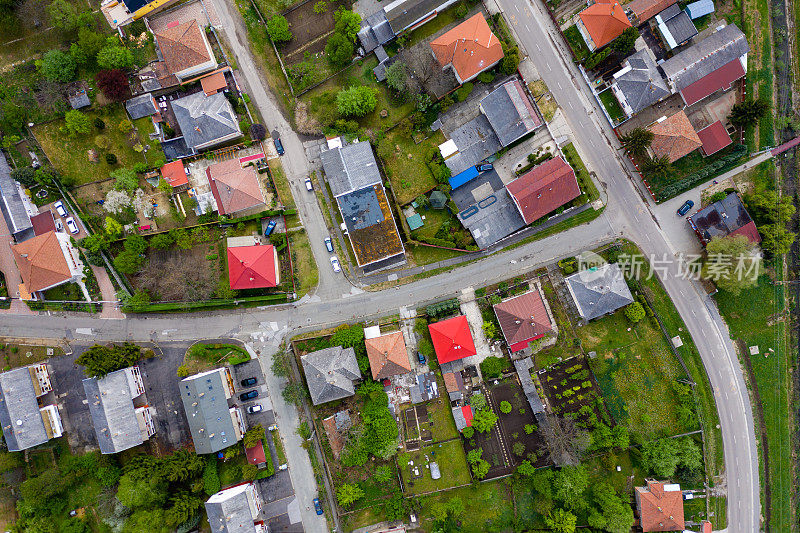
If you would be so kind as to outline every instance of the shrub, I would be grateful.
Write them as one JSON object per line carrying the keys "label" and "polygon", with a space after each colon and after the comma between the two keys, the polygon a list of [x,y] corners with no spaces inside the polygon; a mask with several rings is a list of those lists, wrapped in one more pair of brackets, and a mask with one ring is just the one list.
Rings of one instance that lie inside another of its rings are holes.
{"label": "shrub", "polygon": [[467,6],[462,3],[460,3],[457,8],[456,7],[455,14],[456,18],[461,19],[465,17],[468,13],[468,9]]}
{"label": "shrub", "polygon": [[524,427],[524,429],[525,433],[529,435],[531,434],[537,429],[535,425],[531,424],[526,424]]}
{"label": "shrub", "polygon": [[498,357],[491,356],[484,359],[480,364],[481,374],[486,378],[495,378],[500,376],[505,365],[505,359]]}
{"label": "shrub", "polygon": [[467,82],[455,91],[455,97],[458,102],[462,102],[466,100],[473,90],[474,86],[471,82]]}
{"label": "shrub", "polygon": [[272,40],[277,43],[284,42],[291,40],[293,36],[289,28],[289,24],[287,20],[284,16],[278,14],[269,19],[266,24],[267,32]]}
{"label": "shrub", "polygon": [[100,117],[96,117],[93,121],[93,126],[99,130],[101,130],[105,129],[105,123]]}
{"label": "shrub", "polygon": [[480,73],[477,77],[477,80],[482,83],[490,83],[494,80],[495,76],[490,72],[486,71],[488,72],[484,72]]}
{"label": "shrub", "polygon": [[507,401],[501,401],[500,406],[500,411],[504,414],[508,414],[512,411],[512,407],[510,403]]}
{"label": "shrub", "polygon": [[626,306],[624,312],[625,316],[633,323],[637,323],[645,317],[645,311],[642,305],[638,302],[635,302]]}
{"label": "shrub", "polygon": [[336,101],[337,109],[340,114],[344,116],[352,116],[361,117],[373,111],[377,104],[377,90],[367,86],[354,86],[337,92]]}
{"label": "shrub", "polygon": [[466,426],[462,431],[463,436],[467,439],[471,439],[473,437],[474,433],[474,428],[470,426]]}
{"label": "shrub", "polygon": [[117,164],[118,160],[117,156],[115,154],[111,153],[106,153],[104,157],[107,164],[109,165],[113,165]]}

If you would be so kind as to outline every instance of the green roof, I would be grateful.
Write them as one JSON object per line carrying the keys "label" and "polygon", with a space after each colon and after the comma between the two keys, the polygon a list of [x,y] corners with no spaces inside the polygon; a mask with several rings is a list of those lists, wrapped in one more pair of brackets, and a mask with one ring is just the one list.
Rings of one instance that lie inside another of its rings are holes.
{"label": "green roof", "polygon": [[430,204],[433,209],[443,209],[446,205],[448,200],[448,196],[443,192],[438,190],[434,190],[431,194],[429,198]]}
{"label": "green roof", "polygon": [[416,230],[424,225],[421,215],[417,213],[411,216],[406,217],[407,222],[410,230]]}

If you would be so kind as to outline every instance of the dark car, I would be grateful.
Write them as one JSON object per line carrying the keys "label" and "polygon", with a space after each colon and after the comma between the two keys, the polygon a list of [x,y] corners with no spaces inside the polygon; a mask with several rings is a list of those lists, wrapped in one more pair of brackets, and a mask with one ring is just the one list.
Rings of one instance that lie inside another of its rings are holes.
{"label": "dark car", "polygon": [[323,514],[323,510],[319,499],[315,498],[313,501],[314,507],[317,515],[321,515]]}
{"label": "dark car", "polygon": [[691,200],[687,200],[677,211],[677,215],[682,217],[688,213],[694,205],[694,202]]}
{"label": "dark car", "polygon": [[245,387],[254,386],[257,382],[257,378],[255,377],[251,377],[241,380],[241,385]]}
{"label": "dark car", "polygon": [[420,364],[425,364],[426,360],[424,356],[424,355],[419,352],[417,352],[418,358]]}
{"label": "dark car", "polygon": [[271,220],[267,226],[264,232],[264,236],[268,236],[272,233],[276,226],[277,222],[276,220]]}
{"label": "dark car", "polygon": [[283,155],[285,151],[281,141],[280,138],[276,138],[275,140],[274,138],[274,144],[277,152],[279,156]]}
{"label": "dark car", "polygon": [[325,246],[327,250],[329,253],[333,253],[334,250],[331,237],[326,237],[324,240]]}
{"label": "dark car", "polygon": [[240,396],[239,397],[241,401],[247,401],[258,397],[259,394],[257,390],[253,390],[240,394]]}
{"label": "dark car", "polygon": [[483,164],[476,165],[476,169],[480,172],[484,172],[488,171],[493,170],[493,164],[487,163]]}

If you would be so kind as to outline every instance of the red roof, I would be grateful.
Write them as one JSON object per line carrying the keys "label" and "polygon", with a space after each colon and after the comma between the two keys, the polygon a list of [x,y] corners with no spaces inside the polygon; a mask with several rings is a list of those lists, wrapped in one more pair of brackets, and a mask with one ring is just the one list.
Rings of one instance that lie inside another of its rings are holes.
{"label": "red roof", "polygon": [[640,517],[640,526],[644,532],[683,531],[685,527],[683,501],[682,492],[674,484],[666,487],[672,490],[665,490],[665,483],[647,479],[647,487],[636,487],[636,495],[637,505]]}
{"label": "red roof", "polygon": [[177,160],[166,164],[160,168],[162,176],[173,188],[188,184],[188,178],[185,173],[182,160]]}
{"label": "red roof", "polygon": [[634,0],[625,6],[636,16],[640,24],[641,23],[645,22],[676,2],[676,0]]}
{"label": "red roof", "polygon": [[561,206],[578,197],[581,193],[574,171],[560,155],[539,165],[507,185],[507,189],[514,199],[527,225],[531,223]]}
{"label": "red roof", "polygon": [[466,316],[462,315],[428,325],[437,358],[440,364],[449,362],[471,356],[477,353]]}
{"label": "red roof", "polygon": [[52,211],[48,210],[30,218],[33,227],[34,233],[37,236],[42,235],[50,231],[54,231],[56,230]]}
{"label": "red roof", "polygon": [[490,68],[504,57],[501,42],[492,32],[482,13],[478,13],[439,37],[430,42],[430,46],[436,58],[443,68],[451,64],[459,78],[463,82]]}
{"label": "red roof", "polygon": [[259,440],[256,445],[250,448],[246,448],[246,455],[248,463],[255,465],[261,464],[266,462],[265,451],[263,445],[263,441]]}
{"label": "red roof", "polygon": [[686,104],[691,105],[703,99],[719,90],[726,90],[730,88],[732,83],[737,80],[744,77],[746,73],[739,58],[737,58],[705,76],[699,80],[689,85],[680,92]]}
{"label": "red roof", "polygon": [[494,310],[506,341],[511,351],[515,352],[524,349],[531,341],[541,337],[552,330],[551,323],[542,298],[538,290],[534,290],[494,305]]}
{"label": "red roof", "polygon": [[466,405],[468,406],[463,406],[461,407],[462,413],[465,419],[467,427],[471,426],[472,425],[473,417],[473,413],[471,407],[472,406]]}
{"label": "red roof", "polygon": [[279,274],[277,266],[275,248],[271,245],[255,245],[251,246],[228,247],[227,252],[230,288],[235,290],[256,288],[275,287],[279,282]]}
{"label": "red roof", "polygon": [[733,142],[721,121],[717,121],[698,131],[697,134],[702,143],[702,150],[706,157],[715,153],[729,145]]}
{"label": "red roof", "polygon": [[612,41],[622,34],[624,30],[632,26],[624,12],[623,8],[617,0],[597,0],[596,2],[580,12],[579,16],[596,49],[599,49]]}
{"label": "red roof", "polygon": [[224,70],[219,70],[206,76],[201,79],[201,86],[206,96],[210,96],[217,93],[219,91],[227,88],[227,81],[225,77]]}
{"label": "red roof", "polygon": [[752,220],[750,222],[739,228],[730,233],[733,235],[743,235],[747,237],[752,243],[758,244],[761,240],[760,234],[758,232],[755,224]]}

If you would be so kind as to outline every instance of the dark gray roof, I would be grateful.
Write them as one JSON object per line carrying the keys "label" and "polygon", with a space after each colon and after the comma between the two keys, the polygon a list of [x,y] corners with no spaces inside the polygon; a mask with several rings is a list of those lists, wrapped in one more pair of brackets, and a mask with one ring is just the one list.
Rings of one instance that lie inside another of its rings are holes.
{"label": "dark gray roof", "polygon": [[188,157],[194,154],[194,151],[187,146],[184,137],[180,136],[175,138],[164,141],[160,143],[166,159],[169,161]]}
{"label": "dark gray roof", "polygon": [[316,405],[351,396],[355,394],[354,380],[362,378],[353,347],[344,349],[340,345],[312,352],[301,357],[301,360],[309,389],[312,401]]}
{"label": "dark gray roof", "polygon": [[422,20],[436,11],[444,4],[452,3],[452,0],[396,0],[383,8],[387,18],[395,34],[398,34]]}
{"label": "dark gray roof", "polygon": [[591,320],[614,311],[633,302],[633,298],[620,269],[616,262],[595,268],[583,270],[564,279],[581,316],[587,320]]}
{"label": "dark gray roof", "polygon": [[637,113],[671,94],[663,77],[650,53],[649,49],[645,48],[627,58],[625,68],[615,75],[614,85],[623,95],[625,100],[632,110],[632,115]]}
{"label": "dark gray roof", "polygon": [[381,179],[377,164],[369,142],[358,142],[322,152],[321,157],[326,178],[330,186],[334,197],[336,197],[380,183]]}
{"label": "dark gray roof", "polygon": [[254,521],[245,489],[246,485],[242,485],[238,487],[230,487],[211,496],[205,505],[209,524],[213,533],[252,533],[254,529]]}
{"label": "dark gray roof", "polygon": [[204,92],[201,91],[176,100],[172,101],[172,108],[187,146],[195,150],[201,150],[240,136],[241,134],[236,114],[224,94],[220,92],[206,97]]}
{"label": "dark gray roof", "polygon": [[[728,194],[725,198],[707,206],[693,215],[689,219],[694,228],[701,234],[703,240],[707,242],[716,237],[725,237],[740,230],[753,222],[750,216],[736,192]],[[753,232],[744,232],[746,236]],[[752,231],[758,234],[754,227]]]}
{"label": "dark gray roof", "polygon": [[347,226],[349,231],[357,230],[367,228],[383,222],[385,218],[374,187],[371,186],[339,197],[338,202],[343,219]]}
{"label": "dark gray roof", "polygon": [[667,78],[672,81],[678,90],[683,90],[688,86],[725,65],[749,52],[749,47],[745,35],[733,24],[729,24],[698,43],[677,54],[660,65]]}
{"label": "dark gray roof", "polygon": [[656,21],[661,32],[670,48],[670,50],[688,41],[699,33],[698,32],[687,13],[681,10],[677,4],[673,4],[656,16]]}
{"label": "dark gray roof", "polygon": [[400,59],[400,55],[394,55],[396,56],[389,57],[381,61],[373,70],[373,72],[376,77],[377,81],[381,82],[386,79],[386,69],[399,59]]}
{"label": "dark gray roof", "polygon": [[479,249],[484,249],[491,245],[525,227],[525,223],[507,189],[502,188],[477,202],[458,214],[459,220],[471,233]]}
{"label": "dark gray roof", "polygon": [[410,389],[412,403],[419,403],[440,397],[439,396],[438,386],[434,372],[427,372],[416,376],[416,386],[412,386]]}
{"label": "dark gray roof", "polygon": [[102,378],[88,378],[83,380],[83,385],[86,395],[90,412],[101,452],[105,454],[120,452],[138,445],[144,442],[135,411],[131,389],[129,385],[126,369],[122,369],[111,373]]}
{"label": "dark gray roof", "polygon": [[90,106],[91,102],[85,90],[82,90],[76,94],[69,97],[68,99],[72,109],[78,109]]}
{"label": "dark gray roof", "polygon": [[187,377],[179,382],[180,392],[193,441],[196,453],[201,454],[214,453],[237,443],[236,433],[230,414],[228,402],[220,373],[215,370]]}
{"label": "dark gray roof", "polygon": [[450,136],[457,146],[459,153],[447,159],[445,163],[450,169],[453,176],[480,162],[490,156],[498,152],[502,146],[498,137],[486,116],[482,114],[453,131]]}
{"label": "dark gray roof", "polygon": [[381,10],[371,15],[361,22],[361,28],[358,33],[358,37],[362,47],[367,54],[379,46],[386,43],[395,37],[395,35],[387,19],[384,11]]}
{"label": "dark gray roof", "polygon": [[150,93],[145,93],[126,101],[125,104],[126,109],[130,117],[134,120],[156,114],[158,110]]}
{"label": "dark gray roof", "polygon": [[545,407],[539,395],[532,378],[531,371],[533,363],[530,357],[513,361],[514,365],[520,380],[524,392],[534,414],[545,412]]}
{"label": "dark gray roof", "polygon": [[28,367],[20,367],[0,374],[0,426],[9,451],[20,451],[47,442],[48,436],[42,416],[39,410],[36,394]]}
{"label": "dark gray roof", "polygon": [[530,100],[518,80],[513,80],[501,85],[481,100],[480,106],[498,137],[502,146],[508,146],[528,133],[533,131],[543,124],[535,110],[534,105]]}
{"label": "dark gray roof", "polygon": [[33,227],[30,217],[22,200],[16,181],[11,178],[11,169],[7,162],[4,154],[0,153],[0,194],[1,198],[0,207],[7,224],[12,235],[18,242],[34,236]]}

